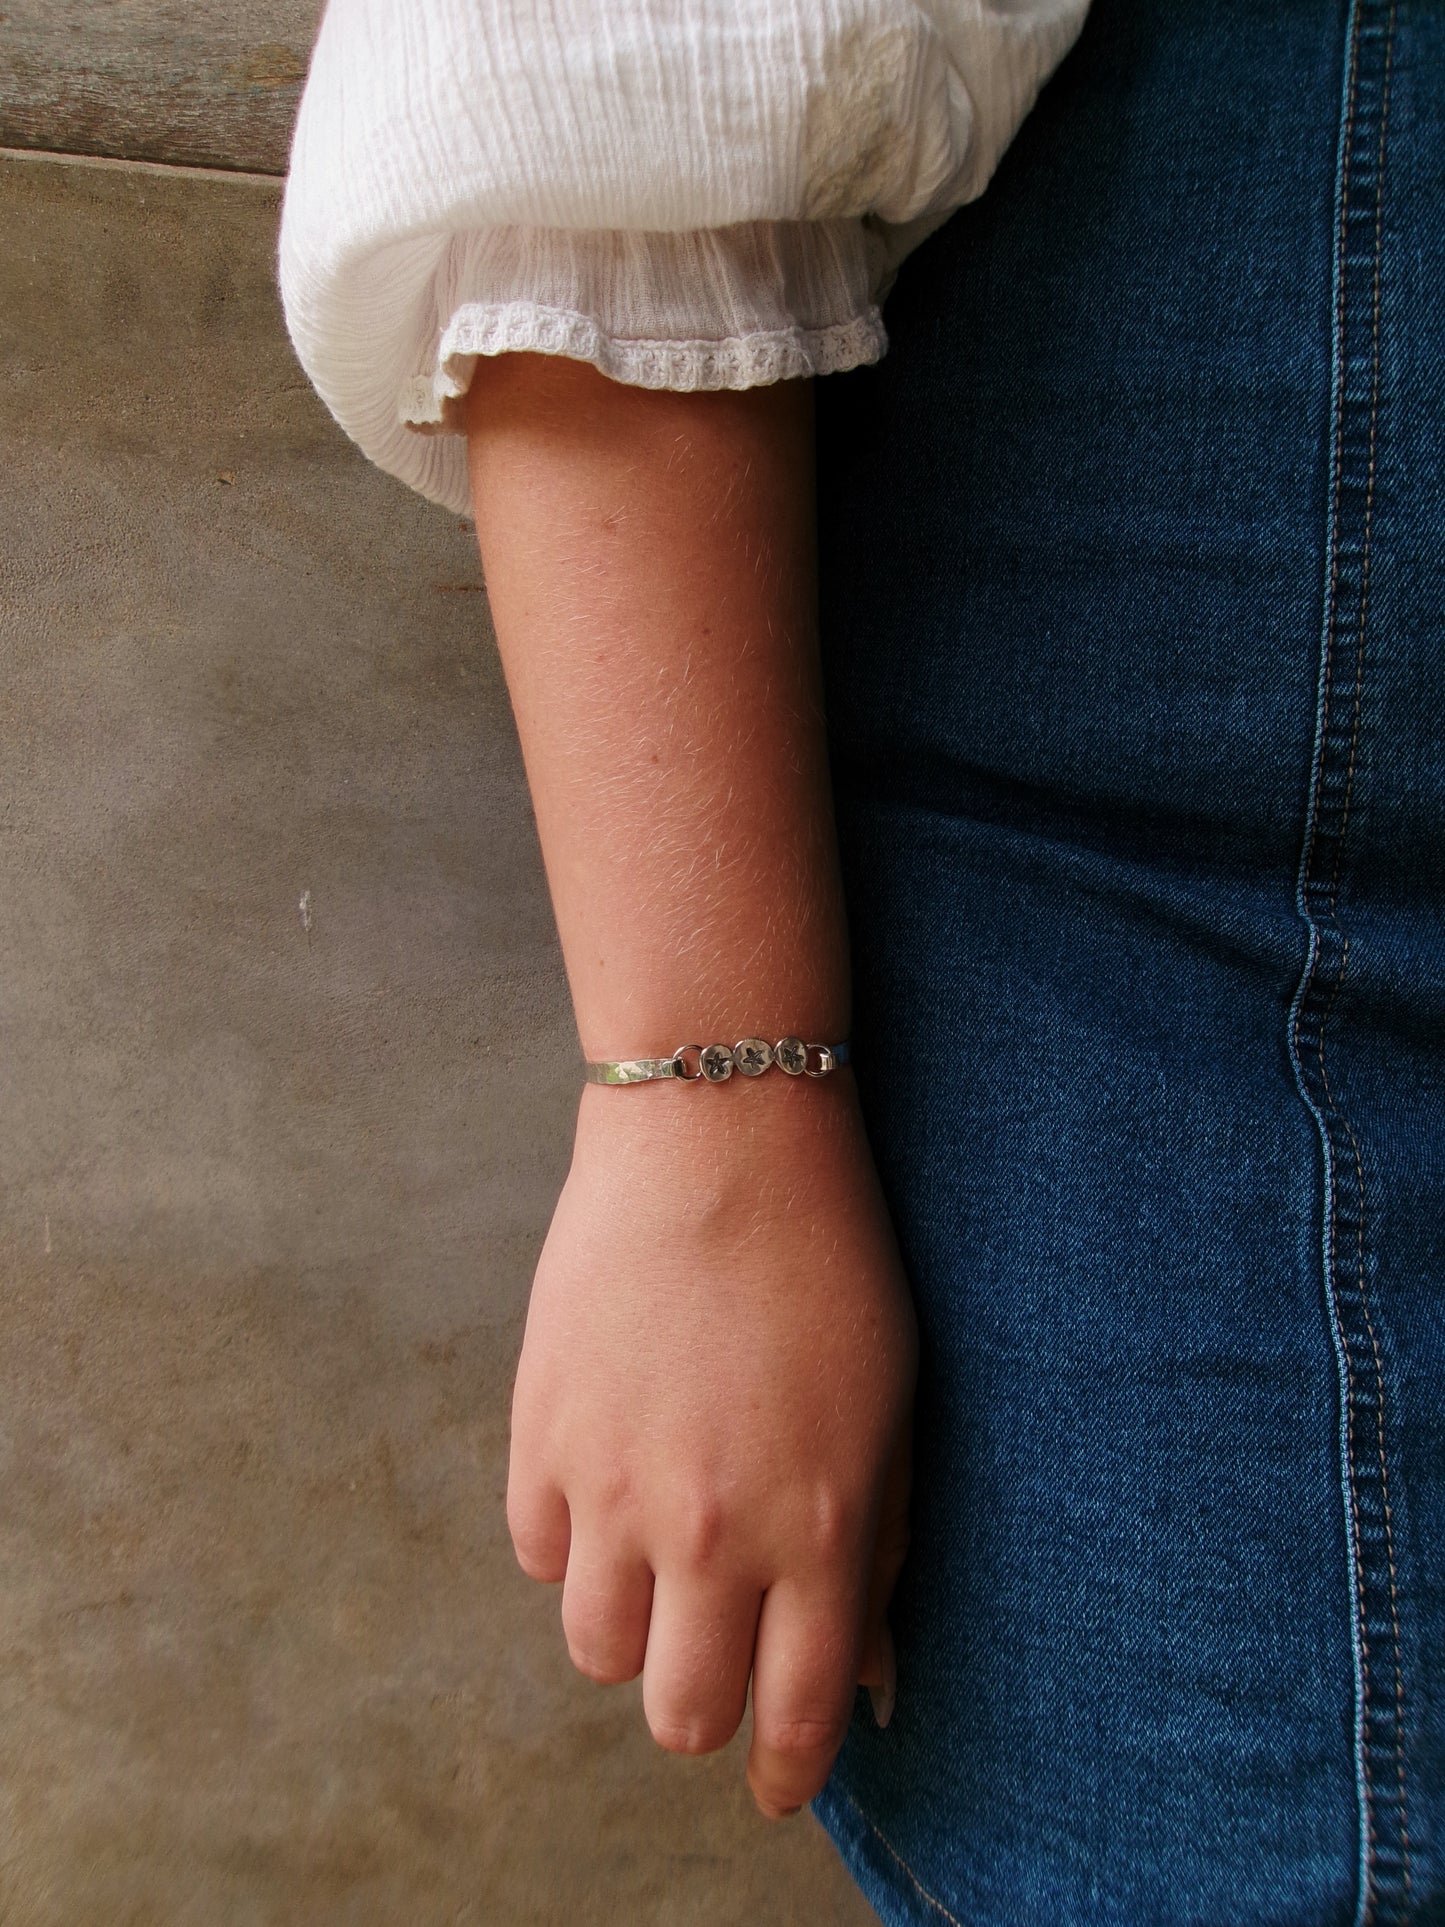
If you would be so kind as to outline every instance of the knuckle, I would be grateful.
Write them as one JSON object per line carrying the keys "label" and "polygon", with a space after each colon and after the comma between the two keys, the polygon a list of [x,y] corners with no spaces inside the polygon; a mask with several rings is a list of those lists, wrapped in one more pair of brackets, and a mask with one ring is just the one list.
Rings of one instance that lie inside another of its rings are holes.
{"label": "knuckle", "polygon": [[835,1715],[800,1713],[768,1719],[759,1736],[761,1743],[768,1752],[786,1759],[811,1759],[820,1754],[835,1751],[841,1744],[845,1724]]}
{"label": "knuckle", "polygon": [[525,1502],[513,1484],[507,1491],[505,1514],[509,1531],[515,1545],[519,1546],[540,1543],[543,1536],[538,1529],[539,1523],[536,1508]]}
{"label": "knuckle", "polygon": [[727,1745],[736,1729],[736,1723],[730,1728],[718,1720],[696,1716],[689,1718],[678,1715],[649,1716],[649,1727],[656,1744],[665,1751],[676,1754],[701,1755],[717,1751]]}
{"label": "knuckle", "polygon": [[851,1553],[860,1538],[864,1510],[853,1495],[836,1487],[823,1487],[814,1492],[808,1524],[809,1539],[815,1556],[827,1565],[836,1563]]}
{"label": "knuckle", "polygon": [[573,1666],[581,1674],[599,1684],[619,1684],[635,1677],[640,1668],[640,1659],[634,1660],[628,1650],[626,1625],[608,1621],[591,1602],[571,1601],[564,1588],[562,1618],[564,1635]]}
{"label": "knuckle", "polygon": [[624,1461],[606,1465],[598,1473],[589,1495],[592,1510],[602,1518],[617,1518],[629,1512],[634,1498],[635,1482],[631,1469]]}
{"label": "knuckle", "polygon": [[514,1553],[521,1569],[528,1578],[540,1583],[555,1584],[562,1578],[564,1568],[554,1549],[543,1543],[539,1538],[528,1536],[526,1531],[512,1528],[512,1540]]}
{"label": "knuckle", "polygon": [[682,1506],[676,1527],[679,1558],[686,1568],[694,1572],[704,1571],[715,1564],[727,1534],[727,1512],[722,1499],[715,1493],[709,1491],[691,1493]]}
{"label": "knuckle", "polygon": [[576,1671],[596,1684],[603,1685],[622,1684],[636,1677],[639,1667],[630,1664],[614,1653],[610,1654],[595,1648],[590,1649],[568,1639],[569,1656]]}

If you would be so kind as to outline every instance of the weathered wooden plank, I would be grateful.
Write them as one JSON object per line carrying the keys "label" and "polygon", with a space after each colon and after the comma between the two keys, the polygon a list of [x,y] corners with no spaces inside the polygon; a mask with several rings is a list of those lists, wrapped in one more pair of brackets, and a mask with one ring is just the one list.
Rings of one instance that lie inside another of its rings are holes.
{"label": "weathered wooden plank", "polygon": [[52,0],[7,0],[0,14],[0,145],[278,174],[285,170],[290,133],[322,0]]}

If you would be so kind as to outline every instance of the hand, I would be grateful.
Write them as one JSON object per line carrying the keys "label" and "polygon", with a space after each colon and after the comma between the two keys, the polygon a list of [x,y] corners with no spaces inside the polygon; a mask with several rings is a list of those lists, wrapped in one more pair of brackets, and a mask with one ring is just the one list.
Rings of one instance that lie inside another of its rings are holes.
{"label": "hand", "polygon": [[758,1805],[770,1818],[795,1809],[821,1789],[846,1732],[857,1682],[881,1686],[892,1667],[884,1614],[907,1544],[908,1451],[917,1344],[913,1308],[848,1070],[814,1081],[778,1074],[694,1090],[668,1082],[630,1089],[584,1086],[572,1164],[538,1264],[514,1395],[507,1517],[520,1564],[536,1580],[564,1583],[561,1617],[574,1665],[604,1684],[642,1676],[645,1713],[654,1738],[668,1750],[698,1754],[725,1746],[741,1724],[751,1672],[755,1713],[747,1776]]}

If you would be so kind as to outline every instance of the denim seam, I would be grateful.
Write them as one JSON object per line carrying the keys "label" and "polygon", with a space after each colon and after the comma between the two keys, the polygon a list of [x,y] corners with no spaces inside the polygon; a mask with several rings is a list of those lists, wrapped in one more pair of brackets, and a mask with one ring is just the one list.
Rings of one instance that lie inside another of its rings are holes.
{"label": "denim seam", "polygon": [[[1337,922],[1339,876],[1353,793],[1360,734],[1377,468],[1381,356],[1383,225],[1386,152],[1397,0],[1390,0],[1381,85],[1380,121],[1376,153],[1371,332],[1371,381],[1368,471],[1363,519],[1361,573],[1352,733],[1339,832],[1331,875],[1331,917]],[[1379,1342],[1367,1292],[1364,1229],[1366,1211],[1364,1163],[1356,1130],[1329,1093],[1331,1106],[1343,1124],[1349,1139],[1357,1178],[1357,1291],[1372,1355],[1377,1405],[1376,1440],[1384,1517],[1396,1713],[1394,1743],[1401,1840],[1401,1918],[1408,1917],[1411,1879],[1403,1739],[1404,1705],[1396,1559],[1384,1433],[1385,1385]],[[1343,983],[1348,964],[1350,938],[1344,937],[1336,992]],[[1322,1081],[1324,1077],[1324,1026],[1319,1036]]]}
{"label": "denim seam", "polygon": [[1396,0],[1391,0],[1382,88],[1381,114],[1376,159],[1376,181],[1372,299],[1372,355],[1368,470],[1363,525],[1362,565],[1351,739],[1340,826],[1331,873],[1330,914],[1337,922],[1338,890],[1343,850],[1348,828],[1361,724],[1363,670],[1371,572],[1371,543],[1377,464],[1382,278],[1384,175],[1390,97],[1391,59],[1396,11]]}
{"label": "denim seam", "polygon": [[[1372,1927],[1381,1900],[1389,1904],[1391,1921],[1406,1921],[1410,1899],[1409,1839],[1404,1766],[1404,1691],[1393,1523],[1385,1445],[1385,1379],[1381,1349],[1367,1294],[1364,1159],[1358,1135],[1337,1099],[1326,1068],[1326,1035],[1349,964],[1350,940],[1339,925],[1339,888],[1360,744],[1376,476],[1380,389],[1384,177],[1397,0],[1351,0],[1347,24],[1348,68],[1336,166],[1337,219],[1334,256],[1329,517],[1321,673],[1308,817],[1297,882],[1297,908],[1308,929],[1308,954],[1289,1014],[1290,1056],[1301,1095],[1317,1123],[1324,1162],[1323,1270],[1326,1305],[1340,1386],[1341,1481],[1351,1588],[1351,1638],[1355,1679],[1355,1777],[1359,1832],[1357,1927]],[[1351,222],[1354,172],[1368,173],[1370,155],[1355,153],[1365,15],[1373,17],[1372,42],[1380,39],[1383,12],[1383,50],[1371,78],[1371,108],[1378,102],[1378,133],[1374,161],[1368,399],[1357,393],[1348,296],[1364,265]],[[1381,1828],[1391,1818],[1372,1763],[1377,1723],[1380,1667],[1371,1653],[1371,1605],[1379,1596],[1378,1544],[1384,1539],[1390,1644],[1393,1648],[1394,1802],[1399,1833],[1398,1876],[1381,1867]],[[1338,647],[1345,627],[1341,603],[1358,593],[1349,748],[1343,779],[1332,753]],[[1337,1252],[1342,1188],[1337,1149],[1341,1130],[1348,1141],[1354,1193],[1353,1306]],[[1357,1412],[1374,1425],[1381,1514],[1372,1539],[1366,1532],[1361,1490],[1369,1441],[1357,1441]],[[1367,410],[1368,447],[1362,511],[1357,507],[1359,475],[1348,431]],[[1316,860],[1324,834],[1335,842],[1324,913],[1317,917]],[[1318,1009],[1326,921],[1340,950],[1322,1015]],[[1311,1023],[1321,1102],[1306,1076],[1302,1025],[1307,1009]],[[1348,462],[1355,491],[1349,506],[1349,556],[1359,569],[1357,592],[1345,569],[1345,471]],[[1326,785],[1333,789],[1329,810],[1339,820],[1324,828]],[[1365,1374],[1372,1363],[1373,1401]]]}
{"label": "denim seam", "polygon": [[926,1888],[908,1863],[848,1791],[844,1788],[840,1788],[844,1798],[873,1835],[912,1883],[924,1902],[955,1927],[964,1927],[964,1923]]}
{"label": "denim seam", "polygon": [[[1336,1099],[1326,1069],[1324,1046],[1327,1023],[1347,973],[1352,937],[1344,935],[1338,975],[1320,1026],[1316,1047],[1321,1080],[1331,1113],[1338,1119],[1349,1139],[1359,1201],[1356,1217],[1356,1280],[1362,1316],[1370,1343],[1377,1398],[1383,1414],[1384,1376],[1378,1337],[1365,1286],[1366,1267],[1364,1237],[1366,1198],[1363,1156],[1355,1129]],[[1382,1422],[1377,1428],[1377,1450],[1384,1517],[1393,1653],[1394,1692],[1396,1705],[1395,1755],[1401,1826],[1402,1894],[1407,1906],[1410,1890],[1409,1837],[1403,1750],[1404,1701],[1398,1609],[1398,1581],[1393,1539],[1393,1520]]]}

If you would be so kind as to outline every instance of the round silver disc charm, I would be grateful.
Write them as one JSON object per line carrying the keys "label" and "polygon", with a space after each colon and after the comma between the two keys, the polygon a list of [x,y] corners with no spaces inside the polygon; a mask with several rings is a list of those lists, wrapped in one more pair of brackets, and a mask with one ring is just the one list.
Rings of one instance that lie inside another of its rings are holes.
{"label": "round silver disc charm", "polygon": [[727,1046],[720,1044],[710,1044],[702,1050],[699,1061],[702,1074],[708,1081],[721,1082],[730,1077],[735,1067],[733,1053]]}
{"label": "round silver disc charm", "polygon": [[774,1061],[788,1074],[794,1076],[801,1075],[807,1067],[807,1048],[803,1040],[791,1036],[780,1040],[773,1053]]}
{"label": "round silver disc charm", "polygon": [[737,1070],[745,1076],[751,1077],[760,1075],[770,1067],[774,1058],[773,1047],[766,1041],[759,1038],[745,1038],[734,1045],[733,1056]]}

